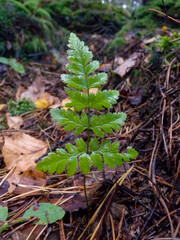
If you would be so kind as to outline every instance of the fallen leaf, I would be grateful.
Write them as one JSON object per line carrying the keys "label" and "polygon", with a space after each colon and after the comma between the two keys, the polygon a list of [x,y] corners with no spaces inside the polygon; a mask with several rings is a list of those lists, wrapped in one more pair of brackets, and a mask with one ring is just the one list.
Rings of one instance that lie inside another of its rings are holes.
{"label": "fallen leaf", "polygon": [[35,103],[38,109],[39,108],[46,108],[50,106],[60,104],[60,102],[59,98],[53,96],[46,92],[42,94]]}
{"label": "fallen leaf", "polygon": [[91,88],[90,87],[89,92],[92,93],[96,94],[99,90],[99,88]]}
{"label": "fallen leaf", "polygon": [[45,84],[44,79],[41,74],[40,70],[38,70],[36,76],[35,80],[34,81],[30,87],[29,85],[29,88],[24,92],[20,95],[20,99],[24,98],[28,98],[32,100],[34,102],[44,93],[45,89]]}
{"label": "fallen leaf", "polygon": [[112,63],[107,63],[105,64],[101,64],[99,67],[98,71],[99,71],[102,72],[100,71],[105,72],[109,72],[112,68]]}
{"label": "fallen leaf", "polygon": [[12,117],[9,112],[8,114],[7,112],[6,116],[8,127],[12,129],[19,130],[21,125],[23,124],[23,118],[20,116],[14,116]]}
{"label": "fallen leaf", "polygon": [[144,94],[144,90],[143,88],[139,88],[133,91],[129,94],[128,99],[132,105],[137,105],[141,103],[142,102],[143,92]]}
{"label": "fallen leaf", "polygon": [[1,186],[1,184],[2,178],[0,181],[0,196],[6,193],[6,191],[7,193],[10,186],[8,181],[6,179],[2,184]]}
{"label": "fallen leaf", "polygon": [[150,44],[154,42],[155,42],[156,38],[155,37],[148,39],[144,39],[143,43],[146,45]]}
{"label": "fallen leaf", "polygon": [[21,99],[21,95],[25,90],[26,89],[22,86],[19,86],[17,90],[16,95],[15,95],[17,100],[20,100]]}
{"label": "fallen leaf", "polygon": [[0,111],[7,105],[5,104],[0,104]]}
{"label": "fallen leaf", "polygon": [[15,185],[19,183],[22,177],[21,176],[23,172],[36,166],[35,160],[36,160],[46,153],[47,149],[47,143],[44,142],[24,133],[21,132],[13,134],[11,137],[5,137],[5,141],[4,145],[2,149],[2,153],[4,157],[4,161],[6,166],[8,170],[10,170],[15,167],[15,169],[8,179],[6,180],[10,183],[10,187],[9,192],[10,192],[14,191],[15,187]]}
{"label": "fallen leaf", "polygon": [[68,97],[64,99],[63,99],[61,103],[61,108],[68,109],[66,106],[67,103],[70,103],[70,98]]}
{"label": "fallen leaf", "polygon": [[25,171],[21,174],[20,172],[19,176],[18,185],[16,187],[13,192],[15,194],[19,194],[30,191],[33,189],[33,186],[40,187],[45,186],[46,184],[46,177],[45,173],[38,171],[33,167],[30,167],[29,169]]}
{"label": "fallen leaf", "polygon": [[114,64],[118,66],[123,64],[124,63],[124,59],[121,57],[116,57],[114,60]]}
{"label": "fallen leaf", "polygon": [[122,77],[124,77],[126,73],[127,73],[138,63],[140,59],[141,53],[138,53],[136,52],[134,53],[122,64],[115,69],[114,72]]}

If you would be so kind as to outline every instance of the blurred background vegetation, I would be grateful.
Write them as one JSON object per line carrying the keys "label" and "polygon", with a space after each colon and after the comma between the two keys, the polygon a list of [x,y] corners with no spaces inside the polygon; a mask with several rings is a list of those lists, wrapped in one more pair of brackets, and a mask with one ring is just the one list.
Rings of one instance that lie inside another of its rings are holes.
{"label": "blurred background vegetation", "polygon": [[148,10],[151,8],[164,12],[174,18],[180,17],[180,1],[170,0],[111,0],[103,0],[101,1],[95,0],[29,0],[0,0],[0,56],[26,60],[29,59],[37,59],[49,52],[58,51],[65,46],[70,31],[78,33],[99,34],[108,37],[112,40],[108,46],[107,51],[111,52],[116,47],[121,47],[125,44],[127,40],[126,36],[133,33],[135,37],[139,38],[142,36],[152,37],[157,28],[160,28],[164,25],[168,25],[168,28],[178,28],[178,24],[169,21],[161,15]]}

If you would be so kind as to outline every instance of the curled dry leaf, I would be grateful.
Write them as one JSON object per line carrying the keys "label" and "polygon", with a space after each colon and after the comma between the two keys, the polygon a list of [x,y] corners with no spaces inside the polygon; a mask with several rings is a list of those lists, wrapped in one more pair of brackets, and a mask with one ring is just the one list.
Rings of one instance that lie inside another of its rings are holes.
{"label": "curled dry leaf", "polygon": [[21,125],[23,124],[23,118],[20,116],[14,116],[12,117],[8,112],[6,115],[7,123],[9,128],[12,128],[16,130],[19,130]]}
{"label": "curled dry leaf", "polygon": [[32,100],[34,102],[44,93],[45,89],[45,83],[44,79],[45,80],[42,76],[40,70],[38,70],[37,73],[36,77],[34,81],[31,86],[28,86],[30,87],[19,96],[21,100],[23,98],[28,98]]}
{"label": "curled dry leaf", "polygon": [[[22,173],[29,169],[33,170],[34,172],[35,165],[36,167],[35,160],[36,160],[46,153],[47,149],[47,143],[44,142],[40,140],[38,140],[31,136],[21,132],[13,134],[11,137],[5,137],[5,141],[4,145],[2,149],[2,153],[4,157],[4,161],[8,170],[10,170],[15,167],[14,171],[13,172],[8,179],[7,179],[10,184],[10,187],[9,192],[10,192],[14,191],[16,183],[17,184],[22,183],[23,174]],[[30,186],[32,183],[32,181],[29,181]],[[35,184],[38,185],[38,179]],[[30,175],[29,180],[33,177]],[[28,181],[26,181],[27,183],[28,185]]]}
{"label": "curled dry leaf", "polygon": [[124,77],[126,73],[128,73],[134,66],[135,68],[136,63],[137,65],[140,59],[141,53],[138,53],[136,52],[134,53],[122,64],[115,69],[114,72],[122,77]]}

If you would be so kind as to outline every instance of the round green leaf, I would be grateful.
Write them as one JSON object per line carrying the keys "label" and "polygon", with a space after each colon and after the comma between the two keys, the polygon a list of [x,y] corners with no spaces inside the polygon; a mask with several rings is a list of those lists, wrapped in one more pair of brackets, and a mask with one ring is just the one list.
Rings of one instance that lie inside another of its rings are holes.
{"label": "round green leaf", "polygon": [[55,222],[63,218],[65,214],[65,212],[61,207],[54,205],[50,203],[40,203],[38,206],[34,205],[24,213],[23,218],[23,219],[27,219],[31,217],[37,217],[40,219],[38,223],[36,224],[50,224]]}

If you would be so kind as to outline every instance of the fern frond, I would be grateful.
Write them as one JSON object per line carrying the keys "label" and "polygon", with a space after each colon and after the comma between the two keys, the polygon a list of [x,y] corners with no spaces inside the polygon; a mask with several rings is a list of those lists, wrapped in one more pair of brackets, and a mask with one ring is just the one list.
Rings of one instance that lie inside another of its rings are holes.
{"label": "fern frond", "polygon": [[79,155],[79,153],[78,149],[74,146],[72,144],[68,143],[66,146],[67,152],[66,150],[61,148],[56,150],[56,153],[53,152],[48,154],[49,155],[42,159],[42,161],[37,164],[36,169],[41,171],[48,172],[52,175],[55,171],[58,175],[59,174],[65,171],[67,165],[67,174],[70,176],[74,175],[76,171],[78,166],[78,162],[77,159]]}
{"label": "fern frond", "polygon": [[100,170],[102,170],[103,164],[104,161],[109,167],[113,168],[117,165],[122,166],[123,164],[123,160],[127,162],[128,162],[132,159],[136,158],[138,156],[138,152],[133,148],[129,147],[127,149],[127,153],[119,153],[118,147],[119,149],[119,143],[117,142],[115,142],[111,144],[111,141],[109,140],[105,140],[101,145],[99,149],[99,140],[98,142],[97,138],[93,138],[91,141],[90,147],[92,152],[91,159],[93,163],[93,166],[97,167]]}
{"label": "fern frond", "polygon": [[67,131],[71,131],[74,130],[74,134],[77,135],[79,134],[87,128],[88,120],[88,118],[86,114],[84,113],[81,114],[81,118],[79,118],[79,115],[70,109],[67,110],[67,111],[64,109],[51,109],[50,112],[53,119],[59,126],[66,126],[63,128]]}
{"label": "fern frond", "polygon": [[104,137],[104,132],[109,133],[113,133],[113,130],[120,130],[121,128],[125,123],[126,118],[126,114],[122,112],[120,113],[109,113],[105,115],[104,114],[99,116],[95,115],[91,118],[91,128],[95,135],[99,137]]}
{"label": "fern frond", "polygon": [[113,104],[117,103],[117,100],[119,96],[119,92],[115,90],[110,90],[98,91],[96,95],[94,93],[90,93],[89,96],[85,93],[82,93],[79,91],[68,90],[66,91],[70,97],[70,101],[72,102],[66,104],[66,107],[70,107],[70,108],[74,107],[75,111],[81,111],[86,108],[92,108],[96,110],[102,110],[105,108],[103,107],[110,108],[111,108]]}

